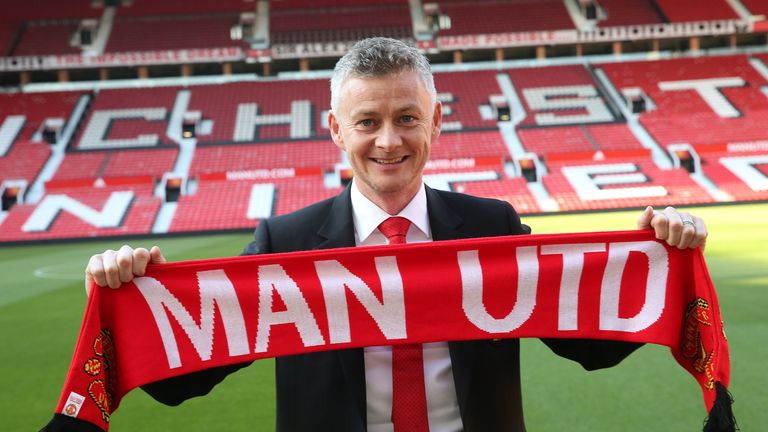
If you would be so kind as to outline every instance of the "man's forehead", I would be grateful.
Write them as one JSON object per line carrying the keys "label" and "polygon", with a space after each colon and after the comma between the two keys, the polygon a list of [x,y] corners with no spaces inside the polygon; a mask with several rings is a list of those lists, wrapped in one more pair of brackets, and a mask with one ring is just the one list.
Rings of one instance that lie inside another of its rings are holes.
{"label": "man's forehead", "polygon": [[343,83],[340,94],[340,101],[342,105],[352,104],[348,108],[352,111],[361,111],[380,109],[385,105],[391,110],[428,109],[431,99],[420,78],[414,74],[395,74],[381,77],[351,77]]}

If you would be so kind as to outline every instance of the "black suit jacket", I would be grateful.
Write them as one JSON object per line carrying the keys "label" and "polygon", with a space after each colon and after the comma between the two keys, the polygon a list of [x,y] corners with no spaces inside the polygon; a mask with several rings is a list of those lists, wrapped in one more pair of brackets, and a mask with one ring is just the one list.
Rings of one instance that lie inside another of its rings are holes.
{"label": "black suit jacket", "polygon": [[[367,423],[364,361],[362,349],[347,349],[276,358],[277,431],[284,432],[326,431],[343,432],[365,432]],[[524,431],[519,366],[519,341],[515,339],[448,342],[458,402],[465,432]],[[292,213],[262,221],[256,231],[255,238],[244,250],[245,255],[355,246],[350,191],[348,187],[342,194]],[[505,202],[426,188],[427,204],[432,234],[435,241],[464,238],[527,234],[531,229],[522,224],[514,209]],[[175,405],[191,397],[206,394],[229,374],[250,363],[221,367],[150,384],[141,387],[160,402]],[[615,365],[640,345],[607,341],[575,340],[543,340],[557,354],[577,361],[589,370]]]}

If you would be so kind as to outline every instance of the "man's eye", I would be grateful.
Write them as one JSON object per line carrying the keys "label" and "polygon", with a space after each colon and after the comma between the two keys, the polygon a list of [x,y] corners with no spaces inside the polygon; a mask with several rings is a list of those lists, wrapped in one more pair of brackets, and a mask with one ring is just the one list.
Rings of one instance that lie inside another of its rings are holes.
{"label": "man's eye", "polygon": [[414,121],[415,119],[413,116],[409,115],[405,115],[401,117],[401,121],[404,123],[410,123]]}
{"label": "man's eye", "polygon": [[370,119],[364,119],[359,122],[360,125],[364,127],[370,127],[374,125],[374,121]]}

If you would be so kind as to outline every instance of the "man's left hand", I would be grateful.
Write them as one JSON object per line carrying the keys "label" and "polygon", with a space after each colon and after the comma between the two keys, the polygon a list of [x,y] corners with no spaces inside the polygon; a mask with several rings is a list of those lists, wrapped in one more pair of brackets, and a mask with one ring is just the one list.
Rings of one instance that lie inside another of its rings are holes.
{"label": "man's left hand", "polygon": [[638,219],[637,224],[638,229],[653,229],[657,239],[666,241],[669,245],[680,249],[701,247],[703,251],[705,247],[707,235],[707,229],[703,219],[687,212],[680,212],[672,207],[668,207],[662,211],[656,211],[649,205]]}

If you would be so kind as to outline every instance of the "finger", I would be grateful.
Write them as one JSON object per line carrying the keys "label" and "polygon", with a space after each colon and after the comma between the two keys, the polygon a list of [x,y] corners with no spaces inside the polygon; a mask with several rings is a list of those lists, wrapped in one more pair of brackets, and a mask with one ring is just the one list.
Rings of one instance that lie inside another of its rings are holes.
{"label": "finger", "polygon": [[696,231],[694,238],[689,246],[690,248],[694,248],[701,247],[704,251],[708,234],[707,228],[705,223],[703,219],[697,216],[693,216],[693,220],[695,225]]}
{"label": "finger", "polygon": [[86,293],[89,293],[93,282],[102,287],[107,285],[106,277],[103,265],[102,256],[98,254],[91,257],[85,271],[85,285]]}
{"label": "finger", "polygon": [[121,285],[120,279],[120,275],[117,260],[117,252],[111,249],[106,251],[102,254],[102,260],[106,282],[106,286],[113,288],[117,288]]}
{"label": "finger", "polygon": [[167,262],[166,258],[163,255],[159,247],[157,246],[153,246],[150,251],[150,262],[154,264],[165,263]]}
{"label": "finger", "polygon": [[683,225],[681,217],[677,211],[677,210],[672,207],[667,207],[663,213],[667,216],[668,224],[668,233],[666,239],[667,243],[671,246],[679,247],[681,237],[683,229]]}
{"label": "finger", "polygon": [[133,248],[127,245],[123,245],[118,251],[116,257],[118,269],[119,279],[121,283],[128,282],[133,279],[134,274],[133,271]]}
{"label": "finger", "polygon": [[651,226],[654,230],[657,239],[662,240],[666,240],[668,236],[669,222],[667,216],[661,212],[655,211],[653,217],[651,221]]}
{"label": "finger", "polygon": [[136,248],[133,252],[133,261],[132,274],[138,276],[143,276],[145,273],[147,263],[150,261],[150,252],[145,248]]}
{"label": "finger", "polygon": [[647,206],[646,208],[637,219],[637,229],[642,230],[651,228],[651,222],[654,215],[654,211],[652,206]]}
{"label": "finger", "polygon": [[682,224],[681,235],[679,243],[677,248],[683,249],[691,247],[691,245],[696,236],[697,230],[691,214],[686,212],[680,212],[679,214],[681,218]]}

